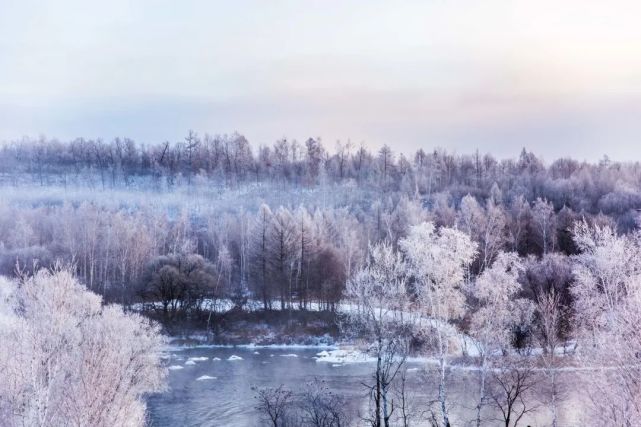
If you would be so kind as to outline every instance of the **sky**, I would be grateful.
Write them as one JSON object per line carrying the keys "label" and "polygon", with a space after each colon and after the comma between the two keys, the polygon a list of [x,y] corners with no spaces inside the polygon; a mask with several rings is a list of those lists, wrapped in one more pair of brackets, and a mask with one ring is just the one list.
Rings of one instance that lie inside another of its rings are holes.
{"label": "sky", "polygon": [[641,160],[641,2],[624,0],[533,0],[311,1],[112,0],[107,2],[81,0],[0,0],[0,141],[43,135],[61,139],[127,136],[143,143],[181,140],[190,129],[210,134],[240,132],[255,146],[269,144],[282,137],[301,140],[318,136],[330,150],[338,139],[375,148],[387,143],[397,152],[442,148],[458,153],[489,152],[503,158],[517,156],[523,146],[550,160],[566,156],[594,161],[606,155],[616,160]]}

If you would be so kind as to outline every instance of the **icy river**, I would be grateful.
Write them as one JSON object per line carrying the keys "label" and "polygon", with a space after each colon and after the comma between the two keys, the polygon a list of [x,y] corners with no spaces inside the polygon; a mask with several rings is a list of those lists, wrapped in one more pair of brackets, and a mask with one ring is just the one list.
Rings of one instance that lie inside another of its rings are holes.
{"label": "icy river", "polygon": [[[169,368],[168,391],[150,397],[148,403],[152,426],[225,426],[252,427],[264,425],[255,409],[254,393],[252,387],[278,386],[282,384],[293,390],[300,390],[305,383],[317,377],[324,380],[336,393],[344,395],[353,411],[367,410],[367,391],[362,383],[371,380],[373,363],[351,363],[317,362],[316,355],[324,349],[318,348],[250,348],[244,347],[226,348],[197,347],[174,349],[166,354]],[[474,416],[472,407],[474,400],[476,393],[476,372],[460,370],[451,375],[450,396],[453,403],[452,409],[454,425],[468,425]],[[428,396],[422,391],[436,387],[426,387],[426,382],[431,382],[423,373],[424,363],[414,362],[408,365],[408,378],[419,405],[436,396]],[[547,424],[546,413],[525,420],[521,425],[542,426]],[[563,426],[579,425],[567,419]]]}

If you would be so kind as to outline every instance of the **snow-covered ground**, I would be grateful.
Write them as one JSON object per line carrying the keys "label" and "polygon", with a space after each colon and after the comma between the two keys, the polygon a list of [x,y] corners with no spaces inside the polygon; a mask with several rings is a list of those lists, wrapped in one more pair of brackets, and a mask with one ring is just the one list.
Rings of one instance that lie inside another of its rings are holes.
{"label": "snow-covered ground", "polygon": [[[319,339],[313,344],[260,344],[252,343],[235,345],[225,344],[207,344],[209,336],[201,334],[193,334],[181,337],[172,337],[166,350],[177,351],[187,348],[224,348],[261,349],[292,349],[290,350],[316,348],[324,350],[316,355],[317,362],[338,365],[357,363],[366,363],[376,361],[361,347],[357,347],[350,343],[330,344]],[[456,358],[469,357],[473,359],[479,356],[479,350],[473,337],[459,331],[454,325],[445,324],[422,315],[417,321],[425,327],[440,327],[447,328],[452,342],[450,346],[451,351],[450,358]],[[569,342],[557,349],[557,354],[561,356],[572,355],[576,348],[575,342]],[[437,364],[437,359],[430,357],[409,357],[408,361],[424,363],[428,365]],[[353,314],[357,309],[356,304],[344,303],[337,308],[344,314]],[[470,370],[479,369],[471,360],[468,364],[450,364],[451,369]],[[539,356],[544,352],[541,348],[529,348],[525,354],[533,357]],[[176,345],[171,343],[181,340],[195,341],[195,343],[186,345]],[[231,307],[231,301],[228,301],[220,307]],[[312,304],[309,309],[319,309],[318,304]],[[295,357],[295,353],[282,356]],[[309,337],[310,342],[319,337]],[[563,369],[575,369],[570,366]],[[408,316],[414,313],[403,313]],[[254,301],[259,306],[263,306],[258,302]]]}

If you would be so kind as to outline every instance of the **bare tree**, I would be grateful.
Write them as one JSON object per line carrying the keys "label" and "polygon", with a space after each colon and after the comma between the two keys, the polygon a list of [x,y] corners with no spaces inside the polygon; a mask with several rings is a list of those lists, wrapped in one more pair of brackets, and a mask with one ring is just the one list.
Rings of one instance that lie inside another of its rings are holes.
{"label": "bare tree", "polygon": [[346,403],[345,399],[331,391],[325,382],[317,378],[307,383],[300,402],[301,418],[302,425],[313,427],[345,427],[349,425],[349,417],[346,408]]}
{"label": "bare tree", "polygon": [[256,409],[262,413],[268,420],[273,427],[287,427],[288,414],[291,410],[291,406],[293,401],[293,393],[282,385],[275,388],[257,388],[253,387],[252,390],[256,393],[255,398],[257,401]]}
{"label": "bare tree", "polygon": [[416,393],[412,391],[409,383],[407,366],[404,366],[399,373],[394,389],[397,403],[396,405],[397,409],[396,423],[403,427],[411,427],[420,420],[423,414],[419,407],[419,401]]}
{"label": "bare tree", "polygon": [[497,420],[501,422],[505,427],[517,427],[519,423],[525,415],[535,412],[538,408],[533,396],[537,382],[536,372],[530,366],[518,364],[500,368],[493,376],[493,389],[490,395],[492,401],[500,416]]}

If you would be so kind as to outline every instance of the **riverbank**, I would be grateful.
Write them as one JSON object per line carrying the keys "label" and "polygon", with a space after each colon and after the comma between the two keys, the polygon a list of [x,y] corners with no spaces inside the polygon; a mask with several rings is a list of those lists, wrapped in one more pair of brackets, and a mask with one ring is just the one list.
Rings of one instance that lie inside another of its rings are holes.
{"label": "riverbank", "polygon": [[340,319],[337,313],[326,311],[307,311],[301,310],[247,311],[233,310],[223,313],[217,313],[211,317],[205,316],[182,319],[168,319],[154,313],[148,313],[150,317],[163,325],[164,333],[171,337],[172,342],[178,345],[192,346],[197,345],[238,346],[244,345],[265,346],[332,346],[338,341]]}

